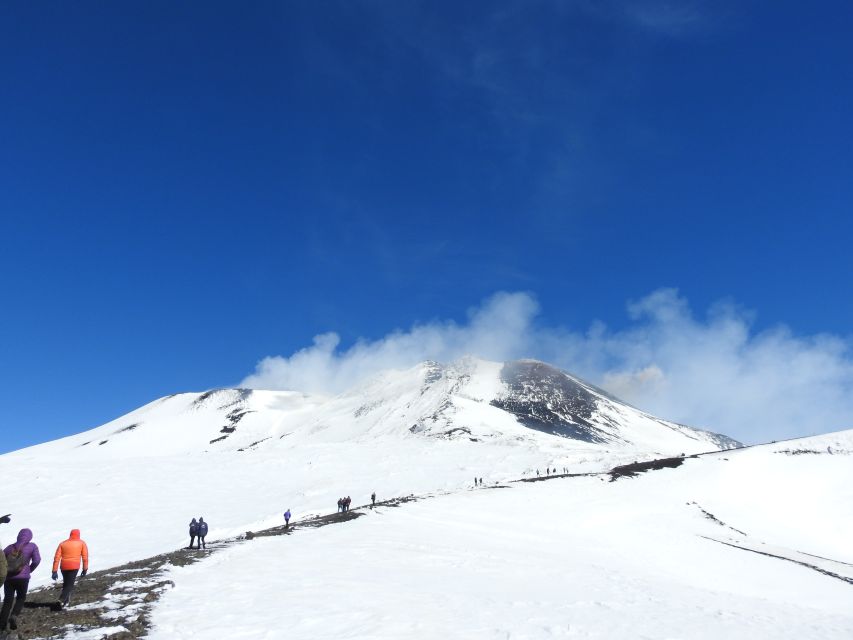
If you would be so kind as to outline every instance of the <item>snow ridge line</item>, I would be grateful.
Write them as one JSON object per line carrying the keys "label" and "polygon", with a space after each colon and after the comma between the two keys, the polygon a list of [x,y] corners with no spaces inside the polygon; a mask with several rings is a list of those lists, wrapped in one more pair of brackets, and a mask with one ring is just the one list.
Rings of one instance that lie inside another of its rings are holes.
{"label": "snow ridge line", "polygon": [[[704,516],[719,525],[729,529],[735,532],[744,536],[748,536],[747,533],[729,525],[719,519],[700,505],[694,501],[686,504],[690,505],[694,505],[701,511]],[[830,560],[825,558],[824,558],[826,560]]]}
{"label": "snow ridge line", "polygon": [[[806,562],[792,558],[763,551],[710,537],[706,536],[699,536],[705,539],[738,549],[777,559],[783,560],[797,564],[825,575],[845,582],[849,584],[853,585],[853,578],[841,575]],[[837,561],[826,559],[832,562],[837,562]],[[840,561],[839,564],[847,564]]]}

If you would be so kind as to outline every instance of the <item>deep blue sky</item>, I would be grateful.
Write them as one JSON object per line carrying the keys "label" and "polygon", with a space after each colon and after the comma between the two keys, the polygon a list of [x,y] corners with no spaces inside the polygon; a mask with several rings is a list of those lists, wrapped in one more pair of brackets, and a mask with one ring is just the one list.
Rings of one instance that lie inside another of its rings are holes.
{"label": "deep blue sky", "polygon": [[336,330],[346,344],[430,319],[464,319],[466,309],[498,290],[530,291],[541,301],[543,322],[582,329],[597,318],[616,328],[627,321],[624,304],[662,286],[678,287],[699,310],[724,297],[755,309],[757,328],[784,322],[797,334],[850,334],[853,312],[850,239],[853,235],[853,5],[849,2],[396,2],[145,2],[1,2],[0,9],[0,267],[2,286],[0,398],[5,450],[92,427],[164,394],[236,383],[265,355],[292,353],[323,331]]}

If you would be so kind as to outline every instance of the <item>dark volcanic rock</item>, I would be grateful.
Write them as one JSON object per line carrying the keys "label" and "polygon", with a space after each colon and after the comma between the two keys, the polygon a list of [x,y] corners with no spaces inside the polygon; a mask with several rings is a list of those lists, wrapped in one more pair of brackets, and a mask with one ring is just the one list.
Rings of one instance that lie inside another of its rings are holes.
{"label": "dark volcanic rock", "polygon": [[520,423],[530,428],[552,434],[593,443],[611,442],[613,438],[591,423],[590,419],[597,409],[597,398],[579,383],[563,372],[546,364],[535,361],[517,361],[504,364],[501,373],[501,380],[508,386],[509,392],[506,396],[493,400],[492,405],[515,415]]}

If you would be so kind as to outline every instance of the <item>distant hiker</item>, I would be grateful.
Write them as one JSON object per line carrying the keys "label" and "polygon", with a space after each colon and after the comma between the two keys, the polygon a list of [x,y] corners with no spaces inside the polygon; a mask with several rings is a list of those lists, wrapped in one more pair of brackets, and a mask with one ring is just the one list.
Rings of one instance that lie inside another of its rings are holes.
{"label": "distant hiker", "polygon": [[337,510],[338,512],[342,512],[343,510],[343,498],[339,498],[337,502]]}
{"label": "distant hiker", "polygon": [[58,579],[57,569],[61,570],[63,581],[63,587],[59,602],[60,609],[69,605],[74,586],[81,563],[82,557],[82,570],[80,577],[86,576],[88,569],[89,557],[87,544],[80,537],[80,529],[72,529],[68,539],[59,544],[55,554],[52,571],[52,580]]}
{"label": "distant hiker", "polygon": [[350,509],[351,501],[351,497],[347,496],[344,500],[345,511],[348,512]]}
{"label": "distant hiker", "polygon": [[191,538],[190,545],[186,548],[192,549],[195,543],[195,539],[198,534],[198,529],[199,529],[197,520],[194,517],[189,524],[189,534]]}
{"label": "distant hiker", "polygon": [[550,475],[550,468],[546,467],[546,475]]}
{"label": "distant hiker", "polygon": [[289,509],[289,508],[284,512],[285,525],[286,529],[289,525],[289,521],[291,517],[291,513]]}
{"label": "distant hiker", "polygon": [[478,479],[476,476],[474,479],[474,485],[475,487],[478,486]]}
{"label": "distant hiker", "polygon": [[206,545],[205,538],[208,532],[208,523],[206,523],[202,517],[199,517],[198,524],[198,549],[205,548],[206,550]]}
{"label": "distant hiker", "polygon": [[483,479],[481,476],[479,479],[479,484],[482,488],[483,484]]}
{"label": "distant hiker", "polygon": [[6,567],[6,580],[4,585],[4,599],[2,609],[0,609],[0,634],[8,629],[17,630],[17,617],[23,609],[26,598],[31,573],[37,568],[41,561],[41,557],[37,545],[31,542],[33,536],[31,530],[26,528],[20,530],[15,543],[6,547],[3,554]]}
{"label": "distant hiker", "polygon": [[536,474],[538,478],[540,475],[539,469],[536,469]]}
{"label": "distant hiker", "polygon": [[372,509],[375,505],[376,499],[376,494],[374,491],[371,495],[371,507]]}

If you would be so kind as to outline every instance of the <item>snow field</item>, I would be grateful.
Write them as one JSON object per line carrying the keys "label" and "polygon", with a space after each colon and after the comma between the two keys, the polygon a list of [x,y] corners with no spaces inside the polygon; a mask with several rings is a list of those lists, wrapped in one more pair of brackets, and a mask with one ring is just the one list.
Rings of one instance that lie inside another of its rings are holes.
{"label": "snow field", "polygon": [[198,564],[171,571],[176,585],[153,611],[154,640],[217,632],[240,638],[614,638],[848,638],[853,633],[852,586],[791,563],[720,545],[699,536],[720,536],[722,529],[684,501],[676,470],[656,471],[669,482],[648,477],[608,484],[594,478],[561,479],[503,489],[468,491],[436,497],[394,508],[381,508],[355,521],[275,538],[257,539],[229,549]]}

